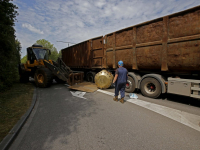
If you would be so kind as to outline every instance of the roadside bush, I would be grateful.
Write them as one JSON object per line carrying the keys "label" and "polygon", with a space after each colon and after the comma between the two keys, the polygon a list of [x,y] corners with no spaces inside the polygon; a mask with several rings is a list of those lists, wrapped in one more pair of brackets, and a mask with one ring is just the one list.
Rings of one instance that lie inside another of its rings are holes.
{"label": "roadside bush", "polygon": [[13,3],[12,5],[11,0],[1,0],[0,3],[0,14],[1,18],[0,25],[0,61],[1,59],[0,68],[0,91],[3,91],[11,87],[14,81],[18,80],[18,65],[20,61],[20,53],[19,53],[21,49],[20,42],[17,40],[15,40],[15,34],[14,23],[15,19],[18,14],[16,10],[17,8]]}

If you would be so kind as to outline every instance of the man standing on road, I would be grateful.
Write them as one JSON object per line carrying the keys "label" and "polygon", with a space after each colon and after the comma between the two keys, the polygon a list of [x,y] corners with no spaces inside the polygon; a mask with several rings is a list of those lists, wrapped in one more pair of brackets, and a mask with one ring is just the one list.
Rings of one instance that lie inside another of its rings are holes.
{"label": "man standing on road", "polygon": [[128,76],[128,72],[126,68],[123,67],[123,61],[119,61],[118,64],[119,68],[116,70],[115,75],[113,82],[114,84],[115,82],[115,97],[113,99],[114,101],[118,101],[118,100],[119,90],[121,95],[121,100],[119,101],[123,104],[124,103],[125,91],[127,80]]}

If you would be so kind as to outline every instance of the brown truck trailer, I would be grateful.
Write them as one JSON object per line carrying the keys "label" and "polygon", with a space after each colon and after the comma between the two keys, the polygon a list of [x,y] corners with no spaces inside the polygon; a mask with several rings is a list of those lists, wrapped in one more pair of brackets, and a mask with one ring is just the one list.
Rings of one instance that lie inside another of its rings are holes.
{"label": "brown truck trailer", "polygon": [[113,73],[117,66],[117,62],[121,59],[124,63],[124,67],[129,70],[126,91],[129,92],[133,92],[137,89],[140,89],[143,95],[152,98],[156,98],[163,93],[169,93],[182,95],[196,98],[200,98],[200,6],[198,6],[193,8],[180,12],[159,18],[123,29],[106,35],[94,38],[72,46],[62,49],[62,59],[66,65],[75,70],[80,71],[84,71],[86,79],[93,82],[96,73],[104,69]]}

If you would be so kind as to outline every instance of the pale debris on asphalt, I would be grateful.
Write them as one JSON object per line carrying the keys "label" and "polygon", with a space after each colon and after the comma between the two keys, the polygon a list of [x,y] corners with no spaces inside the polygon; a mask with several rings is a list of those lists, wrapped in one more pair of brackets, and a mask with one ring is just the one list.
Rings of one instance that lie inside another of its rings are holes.
{"label": "pale debris on asphalt", "polygon": [[72,95],[80,98],[86,99],[86,98],[82,96],[84,96],[86,92],[82,92],[78,91],[74,92],[70,91]]}
{"label": "pale debris on asphalt", "polygon": [[138,96],[136,94],[132,93],[129,94],[130,98],[137,99],[138,99]]}

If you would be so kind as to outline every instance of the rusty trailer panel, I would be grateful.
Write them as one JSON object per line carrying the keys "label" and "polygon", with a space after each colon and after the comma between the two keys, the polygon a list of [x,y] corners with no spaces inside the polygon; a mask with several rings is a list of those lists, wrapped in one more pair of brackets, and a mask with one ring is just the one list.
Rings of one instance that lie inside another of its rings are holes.
{"label": "rusty trailer panel", "polygon": [[91,39],[64,49],[62,51],[63,60],[66,64],[68,66],[72,68],[86,68],[90,69],[101,68],[108,68],[113,69],[117,68],[117,62],[120,60],[124,61],[124,65],[127,69],[138,70],[143,70],[177,72],[183,72],[200,71],[200,60],[199,62],[200,54],[200,6],[180,12],[136,25],[111,33],[106,35]]}
{"label": "rusty trailer panel", "polygon": [[62,49],[62,58],[65,64],[71,68],[90,68],[91,66],[90,51],[89,44],[89,40],[87,41],[85,41],[81,43],[68,47],[64,49]]}
{"label": "rusty trailer panel", "polygon": [[103,36],[99,36],[101,37],[94,38],[90,40],[91,44],[91,52],[92,66],[91,64],[92,68],[102,68],[103,64],[104,50]]}
{"label": "rusty trailer panel", "polygon": [[100,36],[75,45],[62,49],[62,58],[66,65],[70,67],[71,68],[89,68],[87,69],[94,68],[102,68],[103,65],[104,51],[103,36]]}
{"label": "rusty trailer panel", "polygon": [[106,50],[105,48],[106,53],[105,57],[107,61],[105,66],[113,69],[117,67],[117,62],[120,60],[124,61],[124,65],[127,69],[140,70],[147,70],[181,72],[200,71],[200,61],[198,61],[200,57],[200,6],[181,12],[160,18],[137,25],[120,30],[106,35]]}

